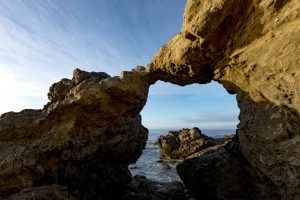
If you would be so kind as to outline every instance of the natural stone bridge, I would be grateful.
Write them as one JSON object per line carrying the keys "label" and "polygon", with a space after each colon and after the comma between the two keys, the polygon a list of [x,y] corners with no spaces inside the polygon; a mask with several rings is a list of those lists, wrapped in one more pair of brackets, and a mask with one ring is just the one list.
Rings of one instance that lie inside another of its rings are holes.
{"label": "natural stone bridge", "polygon": [[178,167],[179,174],[186,186],[197,196],[209,199],[300,199],[300,100],[299,96],[300,82],[300,0],[188,0],[182,30],[163,46],[146,69],[139,67],[130,72],[124,72],[118,77],[109,77],[106,73],[86,72],[75,69],[72,80],[64,79],[52,85],[48,94],[50,102],[41,110],[25,110],[18,113],[11,112],[3,114],[0,119],[0,197],[14,199],[29,195],[31,191],[45,195],[51,199],[62,199],[70,197],[86,198],[106,197],[112,194],[120,195],[132,176],[128,173],[128,165],[136,161],[140,155],[147,139],[147,129],[141,125],[140,111],[146,103],[149,86],[159,80],[166,81],[181,85],[196,83],[204,84],[214,80],[222,84],[229,93],[236,93],[240,113],[239,134],[234,141],[216,153],[186,161]]}

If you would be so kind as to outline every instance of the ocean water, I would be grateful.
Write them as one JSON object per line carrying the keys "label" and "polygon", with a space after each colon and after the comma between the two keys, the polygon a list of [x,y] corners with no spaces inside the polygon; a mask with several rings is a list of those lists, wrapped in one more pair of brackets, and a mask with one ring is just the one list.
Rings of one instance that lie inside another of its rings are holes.
{"label": "ocean water", "polygon": [[[130,165],[129,168],[133,176],[136,175],[141,175],[146,176],[147,179],[164,183],[167,182],[180,181],[180,179],[176,172],[176,165],[181,162],[175,160],[171,161],[162,161],[160,157],[159,146],[154,144],[157,139],[160,135],[166,135],[168,132],[168,130],[149,130],[149,132],[147,144],[141,156],[136,163]],[[236,130],[201,130],[205,135],[213,137],[219,137],[230,134],[234,134]]]}

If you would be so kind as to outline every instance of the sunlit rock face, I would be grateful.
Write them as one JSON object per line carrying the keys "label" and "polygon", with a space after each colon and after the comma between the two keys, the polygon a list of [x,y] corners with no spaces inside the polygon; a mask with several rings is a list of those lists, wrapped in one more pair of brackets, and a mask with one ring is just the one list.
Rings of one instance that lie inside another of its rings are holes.
{"label": "sunlit rock face", "polygon": [[100,197],[119,195],[131,179],[131,175],[128,169],[128,165],[136,161],[141,154],[147,139],[148,130],[142,126],[140,112],[146,101],[148,93],[148,75],[141,67],[129,72],[124,72],[118,77],[111,77],[104,73],[87,72],[75,69],[72,80],[64,79],[52,85],[48,94],[50,102],[41,110],[24,110],[18,113],[11,112],[1,115],[0,120],[0,196],[5,196],[23,191],[19,194],[15,194],[10,198],[25,196],[32,193],[37,195],[49,187],[56,192],[58,196],[67,197],[74,196],[79,199],[94,199]]}
{"label": "sunlit rock face", "polygon": [[217,151],[220,147],[224,146],[229,142],[230,142],[235,135],[228,135],[224,137],[220,138],[213,138],[202,134],[200,129],[196,127],[189,129],[185,128],[178,131],[169,131],[167,135],[162,135],[157,139],[155,143],[159,146],[160,152],[161,157],[166,160],[175,159],[182,160],[197,157]]}
{"label": "sunlit rock face", "polygon": [[196,127],[195,127],[191,129],[182,129],[178,131],[169,131],[167,135],[165,136],[162,135],[157,139],[156,144],[159,146],[160,150],[161,157],[165,159],[185,159],[188,157],[193,155],[202,150],[209,148],[209,147],[217,145],[217,141],[212,138],[202,134],[200,129]]}
{"label": "sunlit rock face", "polygon": [[[210,191],[213,198],[224,199],[225,187],[212,183],[220,181],[226,182],[226,178],[222,174],[237,176],[246,175],[238,171],[245,171],[250,181],[241,183],[246,187],[239,187],[235,190],[230,190],[231,194],[235,193],[250,199],[268,198],[268,191],[274,191],[271,199],[300,199],[300,125],[299,121],[300,101],[299,95],[300,85],[300,0],[263,0],[257,1],[243,0],[189,0],[185,9],[184,20],[181,32],[173,37],[166,45],[162,47],[146,69],[153,74],[152,83],[158,79],[182,85],[194,83],[204,83],[215,80],[221,83],[229,93],[236,93],[238,105],[240,109],[239,122],[238,148],[245,160],[234,164],[246,169],[233,171],[229,167],[218,176],[214,176],[210,183],[202,184],[206,177],[211,175],[207,169],[205,177],[198,169],[199,179],[192,175],[203,162],[213,163],[218,161],[214,159],[196,159],[193,164],[181,165],[179,173],[186,185],[194,185],[193,192],[200,194],[204,191]],[[223,157],[219,162],[226,166],[232,159],[229,147],[215,156]],[[239,184],[240,178],[230,183]],[[217,164],[215,169],[214,173],[218,173]],[[231,199],[228,193],[226,199]]]}

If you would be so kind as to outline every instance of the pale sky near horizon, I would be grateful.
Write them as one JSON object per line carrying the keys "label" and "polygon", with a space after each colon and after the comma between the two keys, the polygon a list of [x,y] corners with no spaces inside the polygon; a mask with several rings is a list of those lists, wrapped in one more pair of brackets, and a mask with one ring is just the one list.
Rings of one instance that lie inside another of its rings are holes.
{"label": "pale sky near horizon", "polygon": [[[130,70],[138,65],[147,65],[161,46],[165,43],[175,34],[180,31],[185,4],[185,0],[84,0],[0,0],[0,113],[11,111],[19,111],[26,108],[40,109],[48,101],[47,92],[52,83],[57,82],[63,78],[71,78],[73,69],[77,67],[87,71],[103,71],[113,76],[119,75],[121,71]],[[150,129],[170,129],[197,126],[201,129],[235,129],[238,122],[238,116],[239,110],[236,104],[235,95],[229,95],[221,85],[215,82],[204,85],[195,84],[182,87],[163,82],[159,82],[150,88],[148,101],[142,112],[143,124]]]}

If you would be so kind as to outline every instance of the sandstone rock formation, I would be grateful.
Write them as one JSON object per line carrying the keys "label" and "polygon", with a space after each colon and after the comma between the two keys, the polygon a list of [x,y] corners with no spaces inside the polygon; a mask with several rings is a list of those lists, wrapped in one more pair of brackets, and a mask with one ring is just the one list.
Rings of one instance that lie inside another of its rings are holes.
{"label": "sandstone rock formation", "polygon": [[223,146],[230,141],[232,137],[228,137],[221,139],[215,139],[202,134],[199,128],[196,127],[191,129],[183,129],[179,131],[171,131],[165,136],[161,136],[157,139],[156,143],[159,147],[162,158],[167,159],[183,159],[195,157],[209,153],[215,151],[222,146]]}
{"label": "sandstone rock formation", "polygon": [[110,77],[104,73],[89,73],[75,70],[73,80],[64,79],[50,88],[49,97],[50,101],[43,110],[27,110],[17,113],[6,113],[0,116],[0,198],[12,199],[35,194],[39,198],[42,191],[53,191],[53,198],[76,197],[90,199],[111,194],[119,195],[131,178],[127,166],[140,156],[147,137],[147,131],[141,124],[140,112],[146,102],[149,84],[154,84],[158,79],[181,85],[196,83],[207,83],[214,80],[222,84],[228,92],[237,94],[237,100],[240,111],[239,134],[235,141],[214,153],[183,162],[178,168],[179,174],[188,188],[199,196],[205,194],[206,199],[285,199],[289,200],[300,199],[300,98],[299,94],[300,82],[300,0],[188,0],[181,32],[173,37],[156,55],[145,71],[140,67],[131,72],[123,72],[120,77]]}
{"label": "sandstone rock formation", "polygon": [[[253,174],[263,182],[258,183],[252,182],[257,190],[262,192],[265,187],[270,187],[277,191],[280,199],[300,199],[300,144],[300,98],[299,94],[300,82],[300,0],[261,0],[257,1],[243,0],[189,0],[185,9],[184,20],[181,32],[173,37],[166,45],[162,47],[146,69],[153,74],[151,83],[159,79],[182,85],[194,83],[204,83],[214,80],[222,84],[228,92],[237,94],[237,100],[240,111],[238,128],[241,154]],[[219,174],[214,181],[223,181],[229,173],[234,176],[243,177],[239,170],[234,171],[228,167]],[[227,154],[229,160],[194,159],[194,162],[207,162],[207,165],[217,162],[225,163],[234,160]],[[203,179],[197,179],[197,190],[199,194],[206,190]],[[239,188],[229,190],[232,195],[239,194]],[[214,190],[226,190],[218,185],[213,185]],[[179,173],[183,170],[187,171],[191,169],[183,164]],[[189,185],[189,178],[184,178],[185,184]],[[202,176],[210,176],[203,172],[197,171]],[[215,157],[223,156],[220,151]],[[262,196],[267,198],[268,195],[266,191]],[[239,198],[243,199],[245,194],[240,194]],[[221,195],[214,198],[225,199]],[[195,174],[191,172],[189,177],[192,178]],[[239,184],[238,178],[233,184]],[[214,172],[219,172],[217,167]]]}
{"label": "sandstone rock formation", "polygon": [[74,195],[79,199],[93,199],[113,195],[119,195],[131,179],[131,175],[128,169],[128,165],[136,161],[141,154],[146,142],[148,130],[141,125],[141,118],[139,114],[146,101],[149,86],[147,73],[141,68],[128,72],[122,72],[121,77],[110,77],[104,73],[86,72],[76,69],[72,80],[64,79],[52,85],[48,95],[50,102],[41,110],[24,110],[18,113],[11,112],[0,115],[0,198],[24,198],[28,195],[34,194],[38,200],[46,189],[51,194],[45,199],[62,199]]}

